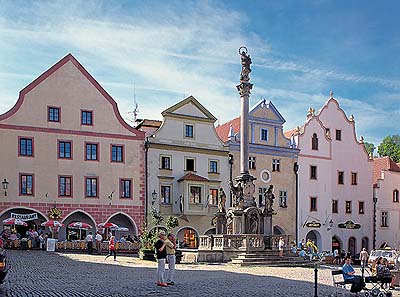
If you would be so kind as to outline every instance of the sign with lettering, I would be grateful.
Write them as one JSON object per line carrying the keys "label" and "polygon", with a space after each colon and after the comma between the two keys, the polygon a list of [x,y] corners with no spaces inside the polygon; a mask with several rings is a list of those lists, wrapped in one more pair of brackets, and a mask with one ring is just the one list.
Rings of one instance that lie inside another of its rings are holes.
{"label": "sign with lettering", "polygon": [[312,222],[307,222],[306,225],[307,227],[314,228],[319,228],[321,227],[321,223],[314,221],[310,221]]}
{"label": "sign with lettering", "polygon": [[360,229],[361,227],[361,225],[357,223],[352,222],[354,221],[349,220],[344,223],[339,223],[338,226],[339,228],[350,229]]}
{"label": "sign with lettering", "polygon": [[37,213],[25,214],[21,214],[11,213],[11,218],[19,219],[23,221],[29,221],[33,220],[38,219],[38,215]]}

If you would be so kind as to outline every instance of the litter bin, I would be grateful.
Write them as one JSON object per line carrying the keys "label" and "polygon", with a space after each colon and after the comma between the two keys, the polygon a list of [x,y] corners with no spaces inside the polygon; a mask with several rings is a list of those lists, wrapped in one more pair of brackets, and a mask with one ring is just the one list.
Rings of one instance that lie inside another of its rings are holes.
{"label": "litter bin", "polygon": [[27,250],[28,248],[28,241],[26,240],[22,240],[20,241],[21,249],[23,250]]}

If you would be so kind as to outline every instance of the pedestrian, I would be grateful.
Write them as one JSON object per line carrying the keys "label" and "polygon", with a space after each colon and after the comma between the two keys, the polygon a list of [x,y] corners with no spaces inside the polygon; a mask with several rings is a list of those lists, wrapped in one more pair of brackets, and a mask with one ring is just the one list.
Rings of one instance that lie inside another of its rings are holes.
{"label": "pedestrian", "polygon": [[340,258],[339,250],[336,248],[333,253],[334,258],[333,263],[335,265],[339,265],[341,261]]}
{"label": "pedestrian", "polygon": [[90,233],[86,236],[85,240],[87,244],[87,248],[88,254],[92,254],[93,246],[93,237],[92,232],[88,232]]}
{"label": "pedestrian", "polygon": [[158,236],[160,238],[156,241],[155,246],[156,254],[158,263],[157,274],[157,286],[168,287],[168,285],[164,280],[165,267],[166,259],[167,254],[166,249],[165,237],[166,235],[164,231],[161,231]]}
{"label": "pedestrian", "polygon": [[96,249],[98,254],[101,254],[101,243],[103,238],[102,237],[102,236],[98,230],[95,237],[96,245]]}
{"label": "pedestrian", "polygon": [[304,248],[305,243],[304,245],[304,239],[302,239],[302,240],[298,242],[298,247],[297,245],[298,250],[303,250]]}
{"label": "pedestrian", "polygon": [[166,258],[166,259],[168,263],[168,271],[167,284],[169,285],[173,285],[175,284],[174,279],[175,281],[175,270],[176,258],[175,254],[176,246],[176,241],[175,236],[171,233],[169,233],[166,240],[165,239],[167,257]]}
{"label": "pedestrian", "polygon": [[116,254],[115,241],[115,237],[113,236],[111,236],[109,240],[109,253],[105,258],[105,260],[110,256],[113,254],[114,256],[114,261],[116,261]]}
{"label": "pedestrian", "polygon": [[360,258],[361,264],[363,268],[366,266],[368,257],[369,256],[367,250],[366,252],[366,248],[362,248],[362,251],[360,253]]}
{"label": "pedestrian", "polygon": [[278,244],[279,253],[279,257],[283,257],[283,255],[284,247],[285,243],[282,237],[280,237]]}
{"label": "pedestrian", "polygon": [[44,248],[44,235],[42,232],[39,236],[39,246],[40,250],[43,250]]}

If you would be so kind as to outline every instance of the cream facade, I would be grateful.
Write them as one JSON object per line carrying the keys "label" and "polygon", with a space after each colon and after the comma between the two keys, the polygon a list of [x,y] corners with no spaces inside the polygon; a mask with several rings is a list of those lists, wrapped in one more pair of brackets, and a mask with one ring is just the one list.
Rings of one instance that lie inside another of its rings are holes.
{"label": "cream facade", "polygon": [[61,211],[61,216],[57,219],[67,225],[59,230],[59,239],[67,239],[68,223],[80,221],[90,224],[94,233],[97,223],[110,221],[129,228],[131,234],[137,235],[144,218],[144,133],[131,127],[122,119],[115,101],[70,53],[21,91],[19,98],[14,107],[0,117],[0,140],[2,147],[0,175],[2,180],[6,179],[8,183],[7,195],[2,193],[0,205],[0,223],[11,215],[31,215],[32,220],[26,220],[30,228],[41,229],[39,224],[51,218],[49,211],[55,208]]}
{"label": "cream facade", "polygon": [[[299,150],[290,146],[290,140],[283,135],[283,125],[286,121],[275,107],[271,101],[262,100],[252,108],[249,112],[249,173],[257,179],[254,182],[256,187],[255,198],[256,203],[261,208],[264,204],[264,194],[270,185],[274,185],[274,191],[275,199],[273,207],[277,214],[273,216],[273,230],[274,234],[285,234],[290,235],[293,240],[296,236],[296,173],[294,169],[297,161],[297,157]],[[234,178],[240,174],[240,117],[217,127],[217,132],[219,136],[229,147],[230,154],[233,156],[232,174]]]}
{"label": "cream facade", "polygon": [[332,96],[317,113],[310,107],[305,124],[284,134],[291,138],[292,144],[300,149],[299,160],[299,222],[298,227],[299,239],[310,239],[314,241],[320,250],[332,251],[335,249],[349,251],[353,256],[364,247],[370,250],[372,246],[372,222],[371,218],[373,214],[372,199],[372,169],[373,163],[365,149],[362,137],[358,141],[356,137],[354,116],[347,117],[337,101]]}
{"label": "cream facade", "polygon": [[147,154],[148,192],[148,209],[157,208],[165,218],[171,215],[177,216],[179,220],[179,226],[173,230],[182,246],[193,248],[198,247],[198,236],[206,234],[215,233],[215,227],[212,222],[217,210],[217,197],[219,188],[223,188],[229,197],[228,182],[229,178],[228,151],[216,134],[214,124],[217,119],[194,98],[191,96],[162,112],[163,118],[161,126],[151,136],[147,137],[147,144],[148,150]]}

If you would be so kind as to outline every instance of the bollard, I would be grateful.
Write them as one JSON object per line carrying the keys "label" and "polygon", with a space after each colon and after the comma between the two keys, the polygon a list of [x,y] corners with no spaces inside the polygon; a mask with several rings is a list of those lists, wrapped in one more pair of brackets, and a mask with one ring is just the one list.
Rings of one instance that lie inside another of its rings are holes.
{"label": "bollard", "polygon": [[315,293],[314,297],[318,297],[317,289],[318,277],[318,270],[317,265],[314,270],[314,287]]}

